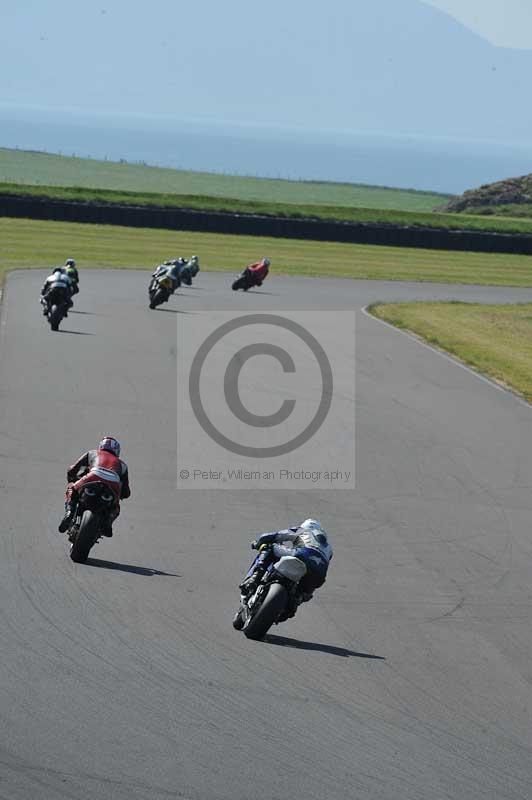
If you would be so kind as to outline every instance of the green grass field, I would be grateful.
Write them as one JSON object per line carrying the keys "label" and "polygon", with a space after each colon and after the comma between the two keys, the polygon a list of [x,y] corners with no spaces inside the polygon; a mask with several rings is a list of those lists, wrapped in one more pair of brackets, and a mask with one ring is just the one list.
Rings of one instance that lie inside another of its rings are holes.
{"label": "green grass field", "polygon": [[432,344],[442,348],[476,369],[520,393],[527,401],[532,402],[532,304],[508,305],[483,305],[463,303],[419,303],[377,304],[369,309],[376,316],[400,328],[413,332]]}
{"label": "green grass field", "polygon": [[149,270],[166,258],[197,253],[203,269],[236,272],[251,261],[266,255],[272,260],[272,277],[279,274],[387,280],[419,281],[532,287],[532,259],[527,256],[440,251],[304,241],[274,238],[172,231],[46,221],[0,218],[0,281],[7,270],[34,267],[49,268],[63,262],[66,257],[74,257],[82,271],[87,268],[135,268]]}
{"label": "green grass field", "polygon": [[265,179],[176,170],[124,163],[60,156],[36,152],[0,148],[0,182],[17,184],[91,188],[146,193],[189,195],[270,203],[317,205],[422,211],[429,211],[445,202],[447,195],[353,184]]}

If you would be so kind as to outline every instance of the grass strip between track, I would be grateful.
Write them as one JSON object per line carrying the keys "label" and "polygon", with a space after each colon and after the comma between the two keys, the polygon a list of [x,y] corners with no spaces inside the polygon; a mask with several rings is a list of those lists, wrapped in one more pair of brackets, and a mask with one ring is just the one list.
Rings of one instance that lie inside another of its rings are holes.
{"label": "grass strip between track", "polygon": [[522,395],[528,402],[532,402],[532,304],[484,305],[459,302],[409,302],[411,303],[375,304],[367,309],[376,317],[419,336],[429,343],[445,350],[465,363]]}
{"label": "grass strip between track", "polygon": [[237,272],[248,263],[265,255],[272,260],[272,274],[371,279],[531,287],[532,283],[532,260],[530,256],[443,251],[230,235],[33,220],[0,218],[0,282],[10,269],[47,268],[63,263],[66,257],[75,258],[81,270],[88,268],[133,268],[150,270],[163,260],[181,255],[199,254],[202,270]]}

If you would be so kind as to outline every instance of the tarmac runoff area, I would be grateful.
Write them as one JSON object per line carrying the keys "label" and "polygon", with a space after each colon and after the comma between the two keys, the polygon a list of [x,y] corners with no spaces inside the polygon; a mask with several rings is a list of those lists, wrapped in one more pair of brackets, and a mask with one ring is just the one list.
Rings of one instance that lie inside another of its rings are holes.
{"label": "tarmac runoff area", "polygon": [[[532,432],[530,407],[436,352],[360,312],[374,300],[457,299],[484,302],[532,301],[532,290],[272,277],[260,291],[231,293],[231,275],[200,273],[193,288],[182,290],[157,312],[147,308],[148,273],[120,271],[82,272],[80,297],[58,334],[50,332],[36,300],[45,274],[33,271],[9,275],[0,318],[0,571],[0,717],[0,797],[5,799],[222,800],[275,799],[326,800],[530,800],[532,783],[532,624]],[[176,317],[206,311],[279,311],[298,309],[356,309],[356,490],[176,490]],[[292,524],[311,514],[320,516],[336,548],[327,582],[312,602],[263,642],[250,642],[231,628],[238,583],[250,560],[249,541],[259,533]],[[125,502],[113,539],[99,542],[86,566],[69,560],[65,538],[57,533],[66,466],[105,431],[119,437],[131,472],[132,498]]]}

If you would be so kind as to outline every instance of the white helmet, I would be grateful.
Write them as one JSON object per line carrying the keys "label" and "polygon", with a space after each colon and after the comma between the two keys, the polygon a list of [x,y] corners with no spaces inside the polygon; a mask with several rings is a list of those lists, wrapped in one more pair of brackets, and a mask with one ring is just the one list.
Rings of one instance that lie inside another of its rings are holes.
{"label": "white helmet", "polygon": [[326,546],[328,545],[328,538],[326,533],[321,524],[318,520],[308,518],[300,525],[300,529],[308,533],[312,534],[321,545]]}
{"label": "white helmet", "polygon": [[327,535],[322,527],[320,522],[314,519],[307,519],[299,526],[298,537],[295,542],[296,546],[301,546],[309,548],[317,548],[329,562],[333,555],[333,551],[328,541]]}

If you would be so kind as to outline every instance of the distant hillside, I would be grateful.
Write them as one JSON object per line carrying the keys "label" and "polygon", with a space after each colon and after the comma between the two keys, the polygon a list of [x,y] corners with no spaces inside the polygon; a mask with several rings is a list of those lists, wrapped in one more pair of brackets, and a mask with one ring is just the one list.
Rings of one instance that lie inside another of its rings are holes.
{"label": "distant hillside", "polygon": [[532,174],[507,179],[484,185],[476,189],[469,190],[451,200],[441,209],[453,213],[469,213],[489,215],[520,216],[532,217]]}
{"label": "distant hillside", "polygon": [[33,186],[83,187],[92,189],[135,192],[163,193],[177,195],[226,198],[249,202],[345,207],[420,212],[430,212],[436,205],[440,205],[450,196],[437,193],[346,183],[280,180],[178,170],[145,165],[62,156],[39,152],[0,148],[0,182]]}

